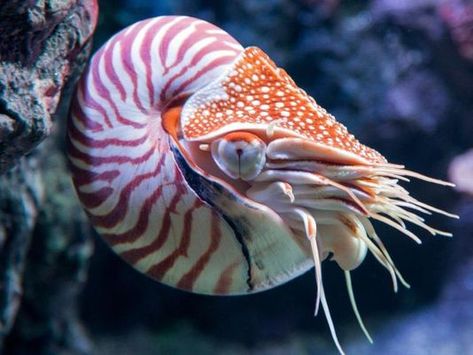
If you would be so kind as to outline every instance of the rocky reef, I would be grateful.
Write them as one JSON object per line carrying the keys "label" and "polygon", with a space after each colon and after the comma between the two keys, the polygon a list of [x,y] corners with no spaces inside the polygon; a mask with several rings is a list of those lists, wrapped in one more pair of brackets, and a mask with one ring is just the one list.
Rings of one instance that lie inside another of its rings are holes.
{"label": "rocky reef", "polygon": [[78,210],[67,172],[64,154],[64,127],[73,87],[87,60],[91,49],[91,37],[97,20],[97,4],[93,0],[41,1],[9,1],[0,3],[0,242],[0,352],[11,354],[58,354],[64,351],[77,351],[87,349],[88,340],[82,333],[74,302],[85,279],[88,258],[91,253],[91,240],[88,226]]}

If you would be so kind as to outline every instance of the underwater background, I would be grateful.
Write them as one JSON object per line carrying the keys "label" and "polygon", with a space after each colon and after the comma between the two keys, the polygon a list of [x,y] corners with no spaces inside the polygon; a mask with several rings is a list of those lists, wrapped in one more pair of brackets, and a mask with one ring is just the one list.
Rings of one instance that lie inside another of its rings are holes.
{"label": "underwater background", "polygon": [[[160,15],[189,15],[209,21],[225,30],[245,46],[255,45],[261,48],[303,88],[350,130],[361,142],[380,151],[390,161],[435,178],[452,179],[457,185],[456,190],[413,180],[407,186],[412,195],[420,200],[459,215],[459,221],[437,216],[427,216],[430,226],[453,232],[454,238],[433,236],[412,226],[424,242],[419,246],[393,229],[378,225],[377,229],[401,272],[412,287],[393,293],[389,275],[371,255],[351,274],[359,309],[375,344],[370,345],[359,328],[350,306],[342,271],[332,262],[323,262],[325,288],[339,338],[347,354],[473,354],[473,164],[473,117],[473,2],[465,0],[250,0],[223,1],[201,0],[99,0],[99,17],[93,41],[93,52],[119,30],[139,20]],[[337,353],[323,314],[313,317],[316,291],[313,270],[290,282],[267,292],[242,297],[215,297],[190,294],[157,283],[135,271],[112,252],[91,228],[74,219],[49,216],[48,211],[63,211],[83,221],[73,194],[65,170],[55,174],[55,164],[61,164],[66,106],[57,119],[58,135],[45,165],[52,173],[44,175],[44,184],[58,187],[42,213],[48,227],[36,226],[20,277],[22,292],[12,325],[2,333],[4,354],[333,354]],[[53,235],[49,226],[56,223],[71,224]],[[1,298],[0,310],[9,309],[8,302]],[[70,231],[75,237],[64,237],[64,231]],[[7,269],[6,262],[0,263],[0,271]]]}

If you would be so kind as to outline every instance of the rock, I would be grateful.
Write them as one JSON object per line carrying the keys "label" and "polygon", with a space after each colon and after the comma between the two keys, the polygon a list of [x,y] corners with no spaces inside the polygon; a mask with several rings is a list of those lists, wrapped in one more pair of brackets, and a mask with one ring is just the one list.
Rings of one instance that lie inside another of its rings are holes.
{"label": "rock", "polygon": [[44,187],[37,159],[32,157],[28,159],[24,159],[15,169],[0,177],[0,298],[0,339],[9,333],[14,321],[20,302],[22,290],[22,277],[26,254],[31,238],[31,234],[37,219],[38,212],[44,197]]}
{"label": "rock", "polygon": [[[97,19],[97,4],[95,0],[55,1],[51,0],[25,1],[12,0],[0,3],[0,301],[0,352],[24,354],[60,353],[66,351],[81,353],[87,352],[87,339],[81,333],[74,301],[83,282],[91,246],[88,240],[89,233],[72,192],[62,151],[64,130],[72,88],[83,68],[90,52],[90,41]],[[38,145],[49,136],[48,142]]]}
{"label": "rock", "polygon": [[89,44],[90,36],[95,26],[97,15],[97,6],[95,1],[89,0],[50,1],[46,0],[38,1],[36,5],[29,1],[15,1],[1,2],[0,7],[0,100],[0,174],[13,165],[24,155],[29,152],[49,135],[53,127],[57,107],[64,87],[71,78],[76,77],[87,56],[88,50],[84,51]]}
{"label": "rock", "polygon": [[[27,354],[31,353],[46,354],[57,354],[67,351],[82,354],[88,354],[91,347],[79,321],[77,298],[87,277],[88,264],[93,248],[90,228],[77,203],[69,176],[67,172],[65,157],[57,148],[53,150],[49,141],[45,143],[49,146],[47,159],[43,159],[41,182],[44,189],[44,197],[34,225],[31,246],[26,254],[24,270],[15,273],[17,281],[24,291],[16,294],[17,300],[14,305],[21,303],[14,325],[6,340],[5,351],[12,354]],[[29,201],[22,196],[21,201]],[[25,260],[25,255],[20,259]]]}

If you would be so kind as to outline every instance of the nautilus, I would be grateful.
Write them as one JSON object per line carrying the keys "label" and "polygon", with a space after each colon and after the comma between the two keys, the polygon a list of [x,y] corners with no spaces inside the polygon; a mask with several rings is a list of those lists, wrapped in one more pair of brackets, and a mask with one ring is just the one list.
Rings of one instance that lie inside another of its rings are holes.
{"label": "nautilus", "polygon": [[225,31],[205,21],[183,16],[162,16],[138,22],[116,34],[95,54],[78,84],[68,124],[68,153],[73,181],[78,197],[92,224],[113,250],[137,270],[162,283],[191,292],[214,295],[241,295],[267,290],[294,278],[315,266],[316,292],[316,314],[321,304],[337,349],[341,351],[323,288],[322,261],[328,258],[335,261],[344,272],[350,301],[361,328],[370,339],[358,312],[351,284],[350,271],[358,267],[369,251],[389,273],[396,291],[399,282],[408,287],[373,226],[372,221],[383,222],[419,243],[419,238],[405,226],[407,221],[435,235],[451,235],[426,224],[420,214],[440,213],[450,217],[456,216],[414,199],[399,183],[412,177],[442,185],[451,183],[427,177],[389,162],[378,152],[362,144],[340,123],[303,90],[258,47],[244,48]]}

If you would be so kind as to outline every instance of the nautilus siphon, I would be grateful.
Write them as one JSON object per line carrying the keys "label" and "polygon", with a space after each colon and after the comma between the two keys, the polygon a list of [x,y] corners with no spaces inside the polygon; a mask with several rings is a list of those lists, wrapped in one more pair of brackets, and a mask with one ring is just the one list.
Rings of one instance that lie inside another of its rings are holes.
{"label": "nautilus siphon", "polygon": [[411,177],[442,185],[449,183],[427,177],[390,163],[378,152],[362,144],[307,94],[258,47],[244,48],[226,32],[205,21],[183,16],[163,16],[136,23],[116,34],[95,54],[78,85],[68,124],[68,152],[73,180],[79,198],[92,224],[113,250],[137,270],[162,283],[196,293],[219,295],[242,295],[272,288],[294,278],[315,266],[316,292],[316,313],[321,303],[337,348],[341,352],[323,288],[322,261],[330,256],[344,272],[350,301],[362,329],[369,338],[357,309],[351,285],[350,271],[360,265],[369,251],[390,274],[395,291],[399,282],[408,287],[374,229],[372,221],[385,223],[419,243],[418,237],[406,228],[405,221],[420,226],[432,234],[450,235],[427,225],[418,213],[435,213],[457,217],[414,199],[398,182]]}

